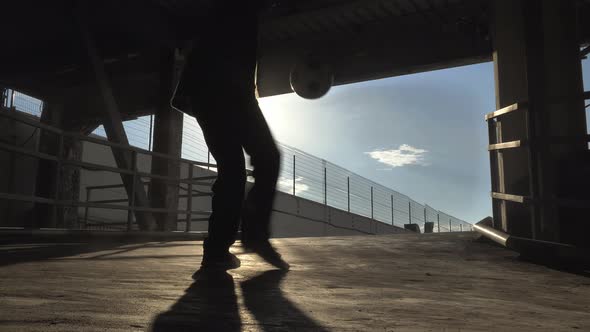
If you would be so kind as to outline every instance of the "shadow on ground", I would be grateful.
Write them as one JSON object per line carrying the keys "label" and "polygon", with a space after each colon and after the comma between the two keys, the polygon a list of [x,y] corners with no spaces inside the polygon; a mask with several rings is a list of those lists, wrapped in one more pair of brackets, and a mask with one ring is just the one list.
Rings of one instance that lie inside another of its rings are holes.
{"label": "shadow on ground", "polygon": [[[0,244],[0,267],[16,264],[62,258],[91,253],[105,251],[113,251],[111,252],[92,257],[86,259],[115,259],[111,256],[144,248],[155,247],[161,248],[166,247],[192,246],[195,244],[185,244],[161,242],[154,243],[121,242],[119,241],[101,241],[103,242],[80,243],[26,243]],[[136,257],[136,259],[141,259],[147,257]],[[122,259],[129,259],[134,257],[126,257]]]}
{"label": "shadow on ground", "polygon": [[[184,296],[179,299],[169,310],[157,316],[151,326],[151,332],[188,330],[203,331],[242,331],[242,325],[234,281],[231,275],[222,271],[198,271],[194,277],[195,281],[186,291]],[[270,270],[240,284],[246,309],[257,319],[255,324],[261,331],[289,331],[298,330],[327,331],[283,295],[279,285],[287,273],[277,270]]]}
{"label": "shadow on ground", "polygon": [[151,331],[183,331],[187,330],[202,331],[241,331],[242,325],[237,302],[233,277],[224,271],[210,271],[206,273],[199,270],[194,276],[195,281],[185,292],[185,293],[168,311],[161,314],[153,321]]}
{"label": "shadow on ground", "polygon": [[241,283],[241,287],[245,305],[260,325],[261,330],[266,331],[299,331],[303,330],[316,331],[328,331],[320,325],[284,296],[281,290],[280,285],[287,273],[279,270],[272,270],[263,273],[253,278]]}

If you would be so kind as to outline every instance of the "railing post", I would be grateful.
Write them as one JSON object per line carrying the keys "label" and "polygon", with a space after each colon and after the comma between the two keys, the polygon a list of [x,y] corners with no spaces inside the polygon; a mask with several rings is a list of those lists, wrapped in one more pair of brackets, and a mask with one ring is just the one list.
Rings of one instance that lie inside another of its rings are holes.
{"label": "railing post", "polygon": [[[60,197],[61,172],[64,142],[64,138],[63,133],[60,133],[58,137],[58,142],[56,170],[55,180],[54,197],[54,203],[52,211],[53,226],[58,226],[58,209]],[[14,97],[14,90],[12,90],[12,100]]]}
{"label": "railing post", "polygon": [[411,203],[411,199],[408,204],[409,209],[408,212],[409,210],[408,216],[409,214],[409,224],[412,224],[412,218]]}
{"label": "railing post", "polygon": [[6,99],[7,89],[3,88],[5,87],[0,87],[0,106],[5,107],[6,105]]}
{"label": "railing post", "polygon": [[371,219],[374,219],[374,201],[373,188],[371,185]]}
{"label": "railing post", "polygon": [[[427,220],[427,216],[426,205],[424,208],[424,222],[426,225]],[[426,227],[425,225],[424,227]]]}
{"label": "railing post", "polygon": [[463,232],[463,228],[461,223],[460,226],[460,232]]}
{"label": "railing post", "polygon": [[188,187],[187,209],[186,216],[186,225],[185,230],[186,232],[190,232],[191,228],[192,216],[192,202],[193,184],[192,182],[194,177],[193,174],[193,170],[194,166],[192,163],[188,163],[189,168],[188,173],[189,182]]}
{"label": "railing post", "polygon": [[324,204],[326,205],[328,204],[327,197],[327,169],[328,168],[324,167]]}
{"label": "railing post", "polygon": [[210,152],[211,151],[207,150],[207,170],[210,170]]}
{"label": "railing post", "polygon": [[11,89],[10,104],[10,109],[14,111],[16,110],[16,108],[14,104],[15,100],[15,96],[16,92],[14,89]]}
{"label": "railing post", "polygon": [[450,218],[449,221],[449,232],[452,232],[452,222]]}
{"label": "railing post", "polygon": [[132,231],[133,218],[135,211],[135,201],[137,181],[137,152],[134,150],[132,151],[131,162],[132,180],[131,197],[128,197],[128,205],[127,226],[127,231]]}
{"label": "railing post", "polygon": [[438,233],[442,232],[441,231],[440,226],[440,212],[437,212],[437,223]]}
{"label": "railing post", "polygon": [[347,200],[348,210],[349,214],[351,212],[351,208],[350,191],[350,176],[347,176]]}
{"label": "railing post", "polygon": [[150,117],[149,133],[148,142],[148,150],[151,151],[152,151],[152,145],[153,127],[153,114],[151,114]]}
{"label": "railing post", "polygon": [[293,190],[293,196],[296,196],[296,155],[293,155],[293,186],[292,184]]}
{"label": "railing post", "polygon": [[394,223],[394,197],[395,196],[391,195],[391,216],[392,226],[396,225]]}
{"label": "railing post", "polygon": [[[84,220],[84,228],[86,228],[88,221],[89,213],[89,209],[88,205],[85,207]],[[90,202],[91,198],[91,194],[92,190],[91,189],[87,187],[86,190],[86,204],[87,204]]]}

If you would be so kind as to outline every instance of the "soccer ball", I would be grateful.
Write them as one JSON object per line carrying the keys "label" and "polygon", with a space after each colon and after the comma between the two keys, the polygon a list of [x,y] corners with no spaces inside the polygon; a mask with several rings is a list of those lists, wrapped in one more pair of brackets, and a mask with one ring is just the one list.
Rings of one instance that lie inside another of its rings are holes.
{"label": "soccer ball", "polygon": [[293,91],[302,98],[309,99],[317,99],[326,95],[332,86],[334,81],[334,76],[330,66],[326,64],[310,58],[308,58],[296,64],[290,74],[290,84]]}

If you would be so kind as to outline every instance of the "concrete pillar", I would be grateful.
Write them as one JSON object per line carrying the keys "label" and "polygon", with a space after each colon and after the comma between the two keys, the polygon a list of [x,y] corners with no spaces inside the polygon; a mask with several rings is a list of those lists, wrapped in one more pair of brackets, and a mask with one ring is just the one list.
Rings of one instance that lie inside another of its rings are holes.
{"label": "concrete pillar", "polygon": [[[35,188],[36,196],[41,197],[75,202],[79,200],[80,190],[80,168],[63,164],[59,171],[59,183],[56,183],[57,167],[56,162],[39,159]],[[51,206],[44,204],[35,204],[32,218],[24,223],[25,227],[78,228],[78,207]],[[59,103],[45,102],[40,122],[68,131],[75,129],[65,125],[66,121],[65,110]],[[40,129],[39,151],[51,155],[56,155],[59,150],[59,137],[53,133]],[[63,139],[63,145],[61,149],[64,159],[82,161],[82,150],[83,146],[79,140],[68,137]]]}
{"label": "concrete pillar", "polygon": [[[553,140],[553,136],[586,135],[584,106],[582,101],[571,99],[566,102],[550,104],[559,97],[581,94],[583,90],[579,49],[576,38],[576,21],[574,1],[550,0],[496,0],[494,4],[493,34],[494,38],[494,61],[496,84],[496,99],[497,109],[517,102],[528,101],[535,130],[534,140]],[[587,150],[581,141],[574,145],[538,145],[533,156],[533,162],[529,164],[528,155],[525,149],[514,149],[501,152],[495,161],[498,171],[491,188],[504,193],[528,196],[532,194],[543,199],[554,198],[569,180],[563,174],[563,164],[573,165]],[[555,241],[562,240],[560,225],[565,222],[550,204],[539,205],[535,210],[521,204],[495,201],[494,206],[495,226],[515,235]],[[503,142],[526,138],[527,126],[523,111],[503,117],[496,132],[497,140]],[[530,222],[533,215],[537,223]],[[572,192],[569,188],[561,192]]]}
{"label": "concrete pillar", "polygon": [[[173,84],[176,73],[175,58],[175,53],[167,50],[162,51],[160,82],[161,82],[161,96],[159,104],[154,115],[154,128],[153,151],[175,157],[180,159],[182,150],[183,114],[170,107],[170,99],[173,89]],[[154,208],[162,208],[174,210],[178,209],[179,186],[176,184],[172,184],[156,179],[152,179],[150,190],[151,201]],[[153,157],[152,162],[152,173],[169,177],[178,178],[180,175],[180,163],[162,158]],[[163,231],[171,231],[176,230],[176,222],[179,217],[175,214],[170,214],[157,213],[156,220],[158,230]]]}
{"label": "concrete pillar", "polygon": [[[56,182],[57,166],[55,162],[39,158],[36,182],[36,196],[46,198],[56,198]],[[59,226],[59,222],[54,216],[53,209],[57,208],[46,204],[37,203],[34,207],[33,216],[29,223],[25,222],[25,227],[46,227],[51,228]],[[43,110],[39,122],[60,128],[63,120],[64,109],[62,105],[52,102],[45,102]],[[40,129],[39,152],[51,155],[56,155],[58,150],[59,140],[58,136],[51,132]]]}
{"label": "concrete pillar", "polygon": [[[60,200],[71,201],[77,202],[80,198],[80,188],[81,172],[80,168],[68,165],[64,165],[60,171],[59,196]],[[71,229],[75,229],[79,227],[78,207],[67,206],[58,208],[57,213],[58,227],[61,227]],[[80,140],[73,138],[65,138],[63,152],[66,160],[82,161],[83,145]]]}
{"label": "concrete pillar", "polygon": [[[587,134],[585,104],[581,98],[575,98],[583,93],[583,79],[578,40],[575,1],[551,0],[543,0],[543,16],[544,30],[543,51],[545,63],[543,69],[545,90],[544,94],[549,101],[544,108],[543,128],[546,136],[554,137],[565,136],[576,136],[581,137]],[[545,152],[545,164],[541,171],[542,180],[541,193],[545,198],[557,197],[563,199],[586,200],[590,198],[588,188],[590,188],[590,161],[587,142],[580,139],[569,144],[550,145]],[[559,207],[558,209],[548,210],[547,220],[553,215],[557,222],[543,222],[540,226],[541,238],[580,245],[588,246],[587,236],[590,232],[590,226],[587,221],[587,210],[574,208]]]}

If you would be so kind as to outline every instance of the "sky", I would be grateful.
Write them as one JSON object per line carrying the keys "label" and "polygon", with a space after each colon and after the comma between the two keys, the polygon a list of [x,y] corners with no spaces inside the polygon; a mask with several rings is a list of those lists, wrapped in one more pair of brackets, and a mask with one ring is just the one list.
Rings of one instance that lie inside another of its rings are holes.
{"label": "sky", "polygon": [[[493,63],[480,64],[334,87],[326,96],[317,100],[305,100],[294,94],[267,97],[259,100],[263,112],[277,140],[339,165],[351,171],[409,196],[418,202],[427,204],[469,222],[476,222],[491,214],[490,177],[487,128],[484,115],[495,110]],[[585,82],[590,82],[590,65],[587,60],[583,61]]]}

